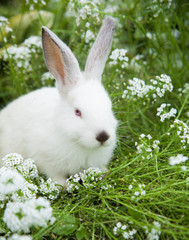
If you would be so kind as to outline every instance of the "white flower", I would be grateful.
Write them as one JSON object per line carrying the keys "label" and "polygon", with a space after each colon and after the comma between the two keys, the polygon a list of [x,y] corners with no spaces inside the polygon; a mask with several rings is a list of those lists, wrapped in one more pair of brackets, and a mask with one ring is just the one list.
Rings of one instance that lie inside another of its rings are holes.
{"label": "white flower", "polygon": [[49,223],[52,217],[52,208],[50,207],[50,203],[49,201],[41,197],[37,199],[33,199],[25,202],[10,202],[8,203],[4,213],[3,221],[6,223],[8,228],[13,232],[22,232],[27,233],[29,232],[31,227],[33,226],[37,226],[44,227]]}
{"label": "white flower", "polygon": [[3,23],[1,22],[7,23],[8,21],[8,19],[6,17],[2,16],[0,16],[0,22]]}
{"label": "white flower", "polygon": [[14,192],[11,197],[12,200],[15,201],[25,201],[31,199],[35,199],[38,192],[38,187],[35,185],[26,181],[25,183],[25,187],[22,188],[21,191],[17,192]]}
{"label": "white flower", "polygon": [[134,192],[135,197],[136,196],[139,196],[140,192],[138,191]]}
{"label": "white flower", "polygon": [[41,48],[42,46],[42,41],[41,37],[37,36],[32,36],[30,37],[23,42],[23,44],[27,46],[28,48],[32,49],[32,47],[34,47]]}
{"label": "white flower", "polygon": [[22,46],[18,47],[16,46],[12,46],[3,51],[3,59],[6,61],[8,61],[9,58],[14,59],[16,65],[18,69],[22,68],[28,70],[26,71],[30,71],[31,70],[31,66],[30,62],[31,52],[28,47]]}
{"label": "white flower", "polygon": [[187,156],[183,156],[182,154],[178,154],[177,156],[173,157],[173,156],[169,158],[169,164],[172,165],[181,164],[179,163],[185,162],[189,159],[188,158]]}
{"label": "white flower", "polygon": [[131,79],[128,81],[129,83],[127,87],[127,98],[131,98],[131,96],[136,96],[138,98],[148,97],[149,92],[154,90],[154,87],[150,85],[146,85],[144,81],[135,77],[136,78]]}
{"label": "white flower", "polygon": [[148,32],[146,34],[147,38],[152,39],[152,33]]}
{"label": "white flower", "polygon": [[10,47],[3,51],[3,57],[4,61],[9,61],[7,60],[12,59],[14,64],[14,67],[18,69],[23,69],[27,72],[32,70],[30,61],[33,53],[35,53],[39,51],[41,51],[41,38],[40,38],[36,36],[32,36],[24,41],[23,45],[19,46],[14,45]]}
{"label": "white flower", "polygon": [[0,237],[0,240],[6,240],[6,238],[4,237]]}
{"label": "white flower", "polygon": [[113,231],[114,235],[117,235],[117,229],[118,231],[117,227],[114,227]]}
{"label": "white flower", "polygon": [[178,129],[177,132],[177,134],[181,140],[181,144],[183,145],[183,148],[186,148],[186,145],[189,144],[189,126],[188,128],[187,124],[180,120],[176,119],[174,120],[174,124],[169,127]]}
{"label": "white flower", "polygon": [[117,228],[121,228],[122,225],[121,222],[119,222],[116,224]]}
{"label": "white flower", "polygon": [[100,1],[98,0],[91,1],[85,0],[76,1],[74,0],[70,0],[68,6],[67,13],[66,11],[67,16],[71,16],[76,17],[76,23],[78,27],[83,20],[88,20],[89,17],[93,18],[95,22],[96,21],[99,22],[100,20],[99,15],[99,11],[98,6],[100,5]]}
{"label": "white flower", "polygon": [[139,138],[140,139],[145,137],[145,134],[141,134]]}
{"label": "white flower", "polygon": [[160,142],[159,140],[154,140],[152,146],[153,148],[159,150],[159,146],[157,146],[161,143]]}
{"label": "white flower", "polygon": [[131,183],[128,188],[129,188],[130,191],[133,187],[133,185]]}
{"label": "white flower", "polygon": [[128,232],[124,232],[123,235],[124,240],[125,239],[129,239],[130,237],[130,236]]}
{"label": "white flower", "polygon": [[41,177],[41,182],[39,190],[42,194],[48,197],[52,200],[55,200],[59,195],[59,190],[57,186],[56,185],[57,183],[51,179],[50,178],[46,181],[44,181]]}
{"label": "white flower", "polygon": [[145,196],[146,195],[146,191],[144,190],[141,191],[141,196]]}
{"label": "white flower", "polygon": [[182,171],[186,171],[187,169],[187,167],[186,166],[182,166],[181,169]]}
{"label": "white flower", "polygon": [[117,65],[120,61],[121,63],[121,68],[124,68],[128,66],[128,64],[129,58],[125,55],[127,54],[127,50],[125,49],[117,49],[113,50],[109,58],[112,60],[108,63],[111,65]]}
{"label": "white flower", "polygon": [[23,235],[13,234],[12,236],[7,239],[8,240],[32,240],[32,237],[31,236]]}
{"label": "white flower", "polygon": [[90,43],[91,41],[95,39],[95,36],[91,30],[87,30],[87,31],[85,35],[85,41],[86,43]]}
{"label": "white flower", "polygon": [[152,138],[153,137],[149,134],[148,133],[147,137],[150,141]]}
{"label": "white flower", "polygon": [[37,5],[37,10],[40,4],[40,6],[45,6],[46,4],[45,0],[25,0],[26,5],[29,5],[29,9],[32,10],[34,10]]}
{"label": "white flower", "polygon": [[3,167],[4,166],[8,168],[11,168],[16,166],[22,163],[23,163],[23,157],[19,154],[15,153],[11,153],[9,154],[8,154],[4,157],[2,159],[3,163]]}
{"label": "white flower", "polygon": [[166,91],[172,92],[173,88],[172,82],[170,76],[169,76],[165,74],[161,74],[160,76],[156,76],[156,80],[158,81],[161,86],[161,88],[157,91],[156,91],[158,96],[163,97]]}
{"label": "white flower", "polygon": [[164,122],[165,119],[170,119],[168,118],[174,117],[176,116],[177,110],[174,108],[170,108],[172,109],[168,112],[164,109],[167,109],[167,107],[170,107],[170,104],[166,104],[164,103],[158,108],[157,109],[157,116],[160,116],[160,121],[163,122]]}
{"label": "white flower", "polygon": [[[84,171],[69,177],[66,182],[67,184],[67,189],[66,189],[69,193],[73,193],[74,191],[79,189],[80,185],[81,186],[87,187],[86,188],[95,186],[95,183],[102,180],[102,178],[103,172],[98,168],[90,168],[86,170],[84,170]],[[110,189],[114,187],[113,185],[104,183],[99,187],[104,190]]]}
{"label": "white flower", "polygon": [[150,98],[148,97],[154,98],[155,101],[157,97],[157,96],[162,97],[164,96],[167,91],[171,92],[173,90],[173,86],[171,80],[171,79],[168,75],[164,74],[159,75],[161,76],[156,76],[156,79],[152,79],[149,81],[153,84],[150,85],[146,84],[145,81],[142,80],[137,78],[130,79],[128,82],[127,88],[123,92],[122,98],[128,97],[126,98],[136,100],[139,98]]}
{"label": "white flower", "polygon": [[27,160],[26,158],[20,166],[18,166],[18,169],[24,177],[31,179],[31,180],[37,178],[38,176],[38,170],[34,160],[29,158]]}
{"label": "white flower", "polygon": [[[1,35],[3,32],[4,31],[5,33],[9,33],[13,31],[12,30],[8,25],[9,25],[9,22],[7,18],[3,16],[0,16],[0,29],[3,30],[2,32],[1,30]],[[6,37],[3,36],[3,39],[6,43]]]}
{"label": "white flower", "polygon": [[184,88],[182,92],[185,94],[189,93],[189,83],[185,83],[184,86]]}
{"label": "white flower", "polygon": [[154,222],[154,226],[151,230],[151,232],[149,232],[148,228],[146,232],[148,234],[147,239],[148,240],[159,240],[159,238],[161,234],[160,227],[161,229],[161,224],[159,222],[155,221]]}
{"label": "white flower", "polygon": [[126,230],[127,226],[125,225],[124,224],[121,228],[122,230]]}
{"label": "white flower", "polygon": [[2,167],[0,170],[0,194],[5,195],[12,194],[12,193],[17,191],[25,187],[25,180],[22,176],[18,171],[13,169],[9,169],[5,167]]}
{"label": "white flower", "polygon": [[136,229],[133,229],[129,231],[129,235],[132,236],[136,234],[137,233]]}
{"label": "white flower", "polygon": [[49,72],[45,72],[45,74],[44,72],[41,78],[41,81],[44,86],[47,85],[47,84],[49,80],[51,81],[55,80],[54,79],[53,75]]}

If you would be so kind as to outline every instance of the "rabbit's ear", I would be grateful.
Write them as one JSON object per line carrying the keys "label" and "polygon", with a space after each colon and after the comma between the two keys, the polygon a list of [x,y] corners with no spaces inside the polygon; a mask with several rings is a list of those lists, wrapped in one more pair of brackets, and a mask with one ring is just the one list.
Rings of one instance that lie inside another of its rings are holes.
{"label": "rabbit's ear", "polygon": [[42,27],[42,39],[43,51],[46,64],[49,70],[57,81],[57,86],[59,89],[65,86],[70,86],[76,83],[78,80],[81,73],[77,59],[75,57],[72,52],[67,45],[60,40],[55,34],[46,27]]}
{"label": "rabbit's ear", "polygon": [[101,76],[103,72],[105,64],[109,54],[111,47],[112,40],[114,29],[114,22],[112,18],[111,17],[107,17],[104,21],[104,22],[101,28],[93,45],[90,51],[87,59],[84,73],[87,80],[88,78],[93,78],[101,80]]}

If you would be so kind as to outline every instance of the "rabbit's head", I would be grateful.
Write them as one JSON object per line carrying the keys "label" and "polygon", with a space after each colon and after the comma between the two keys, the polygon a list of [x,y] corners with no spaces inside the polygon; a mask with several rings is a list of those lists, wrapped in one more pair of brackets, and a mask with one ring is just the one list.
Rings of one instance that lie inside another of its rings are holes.
{"label": "rabbit's head", "polygon": [[58,128],[65,136],[79,145],[90,149],[109,146],[114,147],[116,142],[116,131],[117,121],[113,114],[111,101],[101,82],[101,76],[110,51],[114,27],[113,20],[109,17],[107,17],[104,22],[96,39],[88,56],[84,72],[81,72],[78,62],[72,52],[55,34],[45,27],[42,28],[42,39],[44,55],[47,67],[56,80],[56,86],[59,91],[61,100],[58,105],[59,111],[57,111],[57,116]]}

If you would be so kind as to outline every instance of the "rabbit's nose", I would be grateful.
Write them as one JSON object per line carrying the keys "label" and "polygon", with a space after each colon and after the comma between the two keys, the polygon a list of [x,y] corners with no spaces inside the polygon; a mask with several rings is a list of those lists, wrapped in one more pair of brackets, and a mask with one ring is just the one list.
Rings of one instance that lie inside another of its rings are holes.
{"label": "rabbit's nose", "polygon": [[100,132],[96,137],[96,140],[100,142],[102,144],[108,140],[110,136],[104,131]]}

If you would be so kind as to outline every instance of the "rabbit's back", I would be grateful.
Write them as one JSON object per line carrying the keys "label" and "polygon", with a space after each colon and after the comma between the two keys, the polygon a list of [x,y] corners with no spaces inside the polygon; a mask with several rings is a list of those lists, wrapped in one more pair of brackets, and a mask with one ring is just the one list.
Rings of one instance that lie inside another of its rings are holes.
{"label": "rabbit's back", "polygon": [[32,148],[33,145],[38,142],[39,144],[40,139],[48,137],[47,132],[43,132],[47,129],[52,132],[52,122],[54,117],[54,113],[55,105],[59,96],[56,88],[43,88],[20,97],[11,103],[5,108],[0,112],[0,157],[2,157],[6,154],[12,152],[18,152],[22,154],[27,157],[27,150]]}

